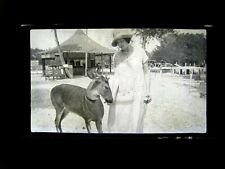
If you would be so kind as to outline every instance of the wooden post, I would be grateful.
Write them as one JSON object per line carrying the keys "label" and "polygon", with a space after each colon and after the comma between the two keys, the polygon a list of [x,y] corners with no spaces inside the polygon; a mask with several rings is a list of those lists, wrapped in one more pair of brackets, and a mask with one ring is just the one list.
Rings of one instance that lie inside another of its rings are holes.
{"label": "wooden post", "polygon": [[[86,50],[85,55],[85,76],[87,76],[88,62],[88,52]],[[88,35],[88,29],[85,30],[87,37]]]}
{"label": "wooden post", "polygon": [[103,72],[103,65],[102,54],[101,56],[101,62],[102,74]]}
{"label": "wooden post", "polygon": [[47,75],[45,73],[45,59],[42,59],[42,66],[43,76]]}
{"label": "wooden post", "polygon": [[110,74],[111,72],[111,55],[109,55],[110,59],[109,57],[110,65]]}
{"label": "wooden post", "polygon": [[87,68],[88,64],[88,54],[89,53],[85,52],[85,76],[87,76],[87,72],[88,66]]}

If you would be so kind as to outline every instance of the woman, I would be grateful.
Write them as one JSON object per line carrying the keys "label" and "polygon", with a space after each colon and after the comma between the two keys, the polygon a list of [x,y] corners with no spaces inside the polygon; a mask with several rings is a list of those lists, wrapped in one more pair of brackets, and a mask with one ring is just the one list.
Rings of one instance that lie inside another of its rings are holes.
{"label": "woman", "polygon": [[123,29],[125,30],[118,30],[113,33],[113,37],[112,46],[117,46],[121,49],[114,55],[114,75],[110,83],[114,100],[109,109],[108,124],[108,128],[109,132],[124,133],[139,133],[143,132],[143,125],[146,108],[147,104],[151,101],[150,92],[150,72],[148,68],[148,62],[147,64],[148,57],[143,49],[137,49],[131,46],[130,43],[132,36],[128,31],[129,30]]}

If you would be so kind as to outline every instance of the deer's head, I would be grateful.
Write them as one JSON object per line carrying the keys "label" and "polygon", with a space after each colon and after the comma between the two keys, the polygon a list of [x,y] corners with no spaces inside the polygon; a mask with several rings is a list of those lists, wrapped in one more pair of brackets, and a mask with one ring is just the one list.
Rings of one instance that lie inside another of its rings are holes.
{"label": "deer's head", "polygon": [[89,85],[87,89],[87,97],[93,100],[94,100],[98,99],[99,95],[101,95],[107,103],[112,103],[113,101],[112,93],[108,82],[109,79],[108,76],[104,76],[97,73],[98,72],[94,69],[90,69],[87,74],[90,79],[92,79],[92,81]]}

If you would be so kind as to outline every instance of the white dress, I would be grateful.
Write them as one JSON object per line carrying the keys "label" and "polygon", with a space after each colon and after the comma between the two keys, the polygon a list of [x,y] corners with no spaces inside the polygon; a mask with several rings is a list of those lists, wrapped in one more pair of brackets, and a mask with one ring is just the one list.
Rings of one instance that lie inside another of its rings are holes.
{"label": "white dress", "polygon": [[143,121],[146,109],[146,105],[144,102],[144,98],[146,94],[146,86],[144,78],[143,63],[147,61],[148,57],[143,49],[136,49],[134,48],[133,52],[128,58],[120,60],[120,58],[118,58],[118,54],[115,54],[114,60],[116,63],[115,72],[113,77],[109,82],[112,92],[114,100],[109,109],[108,128],[109,132],[116,133],[139,133],[143,132]]}

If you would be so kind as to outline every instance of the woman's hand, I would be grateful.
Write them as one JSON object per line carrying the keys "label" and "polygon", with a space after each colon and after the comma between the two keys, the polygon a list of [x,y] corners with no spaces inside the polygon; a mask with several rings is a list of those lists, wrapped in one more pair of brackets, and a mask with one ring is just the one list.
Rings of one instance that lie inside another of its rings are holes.
{"label": "woman's hand", "polygon": [[147,104],[151,102],[152,101],[152,97],[150,95],[146,95],[144,99],[144,103]]}

